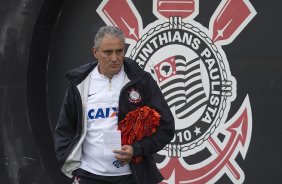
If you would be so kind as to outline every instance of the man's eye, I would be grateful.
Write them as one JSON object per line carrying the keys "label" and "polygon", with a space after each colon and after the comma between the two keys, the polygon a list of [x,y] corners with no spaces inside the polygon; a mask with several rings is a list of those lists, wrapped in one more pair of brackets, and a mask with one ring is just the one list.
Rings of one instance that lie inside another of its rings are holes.
{"label": "man's eye", "polygon": [[118,55],[122,54],[123,50],[118,50],[116,51],[117,55]]}
{"label": "man's eye", "polygon": [[109,55],[113,52],[109,51],[105,51],[103,52],[107,55]]}

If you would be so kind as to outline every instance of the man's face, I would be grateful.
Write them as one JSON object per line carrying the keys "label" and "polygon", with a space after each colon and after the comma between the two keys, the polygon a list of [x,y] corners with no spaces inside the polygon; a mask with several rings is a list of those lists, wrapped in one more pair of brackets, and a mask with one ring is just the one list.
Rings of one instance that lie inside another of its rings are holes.
{"label": "man's face", "polygon": [[98,59],[99,65],[99,72],[104,75],[112,79],[113,75],[118,74],[121,69],[123,65],[124,53],[124,44],[120,38],[113,36],[107,36],[103,38],[102,39],[100,45],[98,49],[94,48],[93,49],[94,56]]}

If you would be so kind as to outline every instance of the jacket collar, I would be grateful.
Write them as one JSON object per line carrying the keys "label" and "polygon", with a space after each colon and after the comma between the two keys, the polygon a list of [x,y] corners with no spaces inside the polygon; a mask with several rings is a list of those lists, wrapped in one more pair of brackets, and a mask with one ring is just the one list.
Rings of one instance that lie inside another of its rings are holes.
{"label": "jacket collar", "polygon": [[[94,62],[91,62],[74,69],[71,70],[66,73],[65,75],[69,81],[75,85],[77,85],[81,83],[89,74],[93,69],[97,66],[98,62],[96,59]],[[144,76],[146,72],[134,61],[132,59],[125,57],[124,60],[124,69],[127,76],[130,80],[138,80]]]}

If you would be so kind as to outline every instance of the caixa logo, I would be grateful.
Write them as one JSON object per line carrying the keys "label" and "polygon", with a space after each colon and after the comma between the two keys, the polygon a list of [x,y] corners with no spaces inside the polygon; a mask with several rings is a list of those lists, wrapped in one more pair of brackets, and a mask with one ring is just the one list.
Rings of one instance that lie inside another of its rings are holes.
{"label": "caixa logo", "polygon": [[93,120],[97,119],[110,118],[117,117],[118,113],[118,111],[116,107],[109,107],[105,108],[101,108],[93,109],[95,108],[90,108],[87,113],[88,120]]}
{"label": "caixa logo", "polygon": [[251,106],[247,94],[244,102],[236,102],[241,103],[241,107],[233,117],[227,119],[232,102],[236,100],[237,90],[237,81],[231,73],[227,57],[222,47],[231,43],[255,16],[256,12],[248,0],[222,0],[210,20],[209,29],[193,19],[199,14],[199,0],[152,0],[153,13],[158,19],[143,28],[142,18],[131,0],[104,0],[96,10],[106,24],[114,25],[120,27],[126,34],[126,41],[129,45],[126,55],[136,61],[145,71],[150,72],[158,84],[174,116],[176,123],[176,130],[174,138],[165,148],[158,153],[158,167],[166,179],[161,182],[170,184],[189,183],[197,184],[208,183],[216,183],[225,173],[233,183],[244,183],[245,174],[235,160],[239,153],[245,158],[250,143],[252,128]]}

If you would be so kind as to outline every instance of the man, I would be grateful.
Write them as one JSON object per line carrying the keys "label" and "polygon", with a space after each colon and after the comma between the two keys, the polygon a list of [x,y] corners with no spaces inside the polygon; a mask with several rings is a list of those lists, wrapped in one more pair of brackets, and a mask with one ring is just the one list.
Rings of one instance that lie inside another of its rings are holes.
{"label": "man", "polygon": [[[74,177],[74,183],[87,184],[91,183],[96,184],[112,183],[119,184],[153,184],[158,183],[164,179],[157,168],[152,155],[162,149],[174,137],[174,121],[173,116],[158,86],[149,73],[145,72],[132,60],[124,57],[125,51],[125,36],[119,28],[111,26],[105,26],[100,28],[94,40],[93,54],[98,61],[84,65],[65,74],[69,80],[68,86],[62,106],[61,111],[54,135],[56,154],[61,166],[63,173],[70,177]],[[159,125],[156,130],[152,135],[146,136],[130,145],[124,145],[118,150],[114,149],[112,154],[105,154],[106,145],[105,138],[112,133],[117,136],[118,123],[124,119],[128,113],[133,111],[142,106],[147,106],[155,110],[159,113],[160,117]],[[137,163],[133,163],[132,159],[139,157],[143,159]]]}

